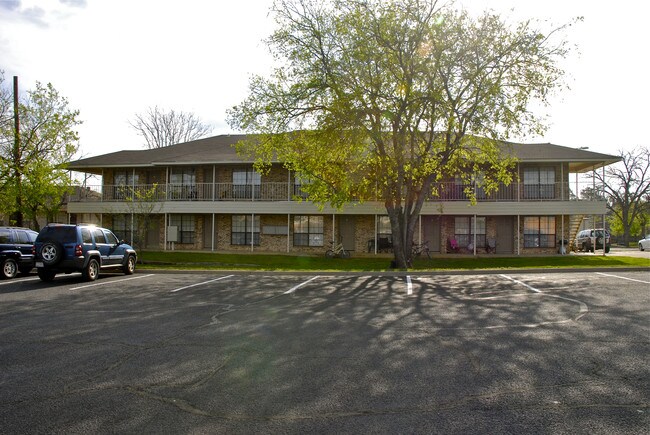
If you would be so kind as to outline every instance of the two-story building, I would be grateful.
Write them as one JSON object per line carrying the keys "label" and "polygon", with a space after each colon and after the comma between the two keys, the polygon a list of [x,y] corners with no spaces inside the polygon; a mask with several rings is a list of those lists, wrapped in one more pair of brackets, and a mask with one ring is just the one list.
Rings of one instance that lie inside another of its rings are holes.
{"label": "two-story building", "polygon": [[[275,252],[280,253],[323,253],[331,240],[339,240],[354,253],[376,253],[391,248],[391,229],[382,201],[370,201],[346,206],[339,210],[327,207],[321,208],[305,199],[297,177],[276,161],[267,176],[253,171],[253,162],[238,156],[233,145],[244,137],[237,135],[222,135],[157,149],[121,151],[75,161],[70,164],[70,170],[101,176],[101,183],[78,189],[68,203],[70,222],[91,222],[110,227],[124,240],[143,239],[139,245],[148,249]],[[427,241],[431,251],[437,253],[483,253],[492,246],[497,253],[523,255],[528,254],[555,253],[561,240],[573,240],[585,216],[605,218],[606,203],[591,196],[580,197],[584,187],[580,175],[619,161],[619,157],[545,143],[541,144],[507,144],[518,160],[516,181],[487,196],[475,185],[477,204],[471,205],[465,193],[466,186],[453,180],[435,185],[438,195],[426,202],[422,210],[415,243]],[[146,224],[146,236],[138,236],[138,222]]]}

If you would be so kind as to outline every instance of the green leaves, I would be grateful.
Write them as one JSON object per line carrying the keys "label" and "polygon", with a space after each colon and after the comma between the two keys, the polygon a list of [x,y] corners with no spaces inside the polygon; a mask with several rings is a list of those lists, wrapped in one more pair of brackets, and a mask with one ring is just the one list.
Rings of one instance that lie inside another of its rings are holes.
{"label": "green leaves", "polygon": [[[69,109],[67,99],[61,96],[51,84],[43,85],[37,81],[35,89],[29,91],[19,105],[20,133],[17,141],[12,112],[0,126],[0,158],[2,162],[2,169],[0,173],[0,185],[3,194],[0,198],[0,204],[7,215],[14,215],[17,224],[22,226],[23,215],[29,216],[35,223],[36,216],[42,214],[51,215],[61,206],[63,197],[69,191],[70,183],[65,167],[78,149],[78,133],[73,129],[82,122],[78,120],[79,112]],[[5,90],[0,96],[6,99],[12,95]],[[4,87],[4,76],[0,74],[0,87]]]}
{"label": "green leaves", "polygon": [[[279,161],[314,180],[309,186],[310,200],[338,205],[351,201],[384,198],[390,217],[401,214],[400,222],[410,228],[434,182],[457,177],[471,177],[480,171],[486,189],[495,189],[499,181],[510,182],[512,159],[500,153],[499,140],[529,132],[539,132],[543,127],[542,119],[528,109],[534,100],[544,103],[550,93],[562,86],[562,72],[556,62],[567,54],[563,41],[553,46],[546,34],[525,21],[513,29],[498,16],[488,13],[476,18],[433,0],[333,0],[329,1],[277,0],[272,10],[278,26],[267,42],[279,65],[271,78],[253,77],[248,98],[229,112],[229,123],[233,128],[260,135],[256,144],[240,147],[261,162]],[[409,232],[400,230],[409,244]]]}

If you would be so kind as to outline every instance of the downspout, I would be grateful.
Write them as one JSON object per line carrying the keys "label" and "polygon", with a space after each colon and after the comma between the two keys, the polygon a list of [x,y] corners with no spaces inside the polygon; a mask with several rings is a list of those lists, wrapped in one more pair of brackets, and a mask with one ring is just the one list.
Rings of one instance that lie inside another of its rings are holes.
{"label": "downspout", "polygon": [[517,255],[520,256],[521,254],[520,232],[520,216],[518,213],[517,218]]}
{"label": "downspout", "polygon": [[[603,214],[603,256],[606,256],[606,248],[607,240],[606,236],[607,232],[606,227],[606,211],[607,209],[605,207],[605,214]],[[605,183],[605,162],[603,162],[602,171],[602,175],[603,183]],[[604,194],[604,190],[603,188],[603,192]]]}
{"label": "downspout", "polygon": [[211,249],[214,253],[215,249],[215,229],[216,231],[215,224],[215,213],[212,213],[212,218],[211,245]]}
{"label": "downspout", "polygon": [[475,213],[473,221],[473,254],[475,257],[477,252],[476,239],[477,219],[477,216]]}
{"label": "downspout", "polygon": [[[254,222],[255,214],[253,213],[250,215],[252,216],[251,223],[251,252],[255,251],[254,250]],[[254,196],[253,194],[252,196]]]}
{"label": "downspout", "polygon": [[[134,231],[134,218],[135,214],[133,209],[132,207],[131,214],[131,238],[130,243],[133,247],[133,241],[134,235],[133,237]],[[135,194],[135,168],[133,168],[132,173],[132,201],[136,201]]]}

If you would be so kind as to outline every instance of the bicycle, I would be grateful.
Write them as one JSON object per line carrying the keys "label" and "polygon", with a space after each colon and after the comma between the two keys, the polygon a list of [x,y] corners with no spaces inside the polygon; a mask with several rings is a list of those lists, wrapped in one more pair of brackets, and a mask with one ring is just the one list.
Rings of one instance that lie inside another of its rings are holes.
{"label": "bicycle", "polygon": [[336,243],[333,241],[330,242],[330,247],[325,254],[326,258],[333,258],[337,257],[344,258],[349,258],[351,254],[344,248],[342,243]]}
{"label": "bicycle", "polygon": [[428,241],[424,241],[423,243],[419,244],[413,244],[412,247],[412,254],[417,257],[421,256],[422,253],[425,253],[428,259],[431,259],[430,252],[428,245]]}

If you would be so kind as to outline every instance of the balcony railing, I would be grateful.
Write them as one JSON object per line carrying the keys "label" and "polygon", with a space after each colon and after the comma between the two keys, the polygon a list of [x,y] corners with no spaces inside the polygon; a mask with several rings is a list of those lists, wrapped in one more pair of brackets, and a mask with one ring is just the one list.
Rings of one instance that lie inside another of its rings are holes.
{"label": "balcony railing", "polygon": [[[70,197],[70,202],[127,202],[136,201],[140,202],[185,201],[291,201],[306,197],[298,185],[292,184],[286,183],[266,183],[245,185],[230,183],[198,183],[190,185],[169,184],[127,185],[95,185],[77,189]],[[467,192],[474,192],[477,201],[482,202],[545,201],[572,200],[601,200],[601,198],[590,196],[575,196],[576,184],[570,183],[536,184],[514,183],[502,186],[495,192],[487,193],[480,187],[449,182],[433,184],[429,201],[468,201],[470,197]],[[578,192],[583,192],[579,185]]]}

